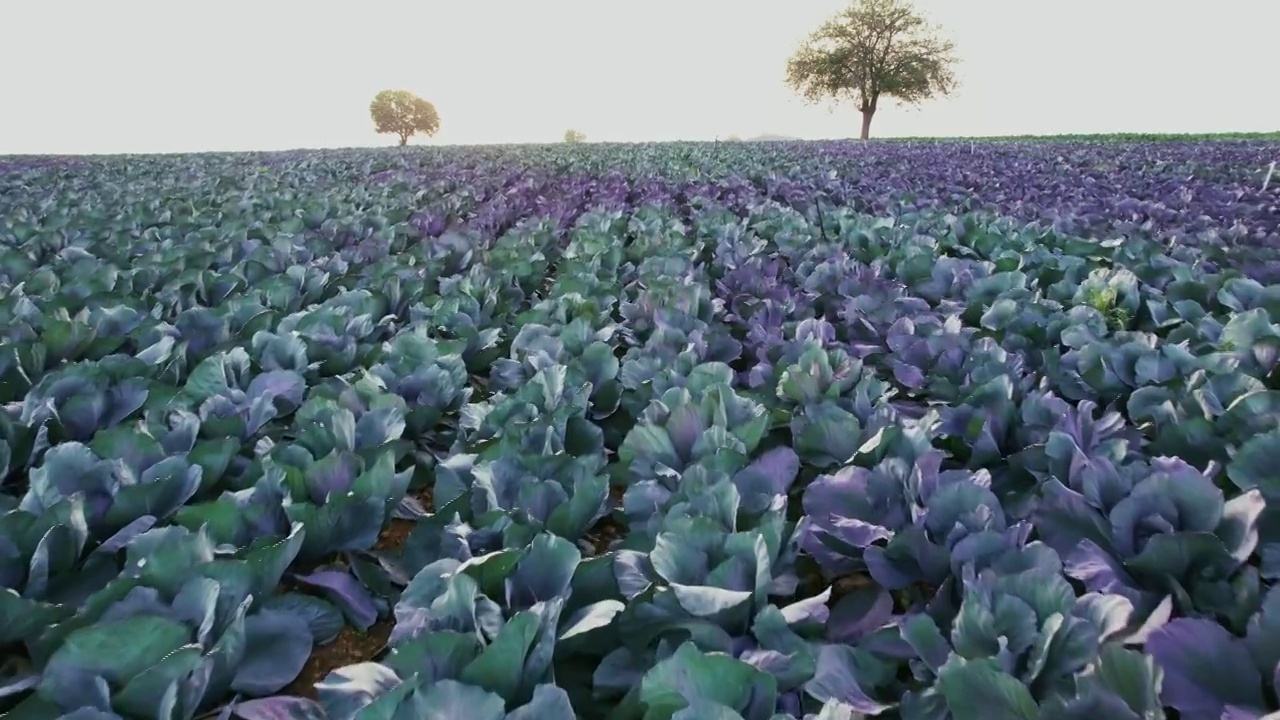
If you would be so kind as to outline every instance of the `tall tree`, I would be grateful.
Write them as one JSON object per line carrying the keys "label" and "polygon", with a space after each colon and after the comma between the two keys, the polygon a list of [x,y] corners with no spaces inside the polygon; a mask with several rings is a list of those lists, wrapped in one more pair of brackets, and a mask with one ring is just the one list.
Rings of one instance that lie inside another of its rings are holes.
{"label": "tall tree", "polygon": [[431,103],[406,90],[385,90],[378,93],[370,104],[370,112],[377,133],[391,133],[399,136],[399,146],[405,146],[412,135],[419,133],[430,136],[438,131],[440,123],[437,111]]}
{"label": "tall tree", "polygon": [[952,69],[956,62],[953,44],[939,35],[937,30],[912,8],[907,0],[856,0],[851,6],[818,28],[788,61],[787,82],[810,102],[854,100],[862,116],[861,139],[868,139],[872,120],[881,97],[889,97],[908,104],[915,104],[937,95],[947,95],[958,85]]}
{"label": "tall tree", "polygon": [[564,134],[563,139],[565,143],[573,144],[586,143],[587,137],[584,133],[574,129],[568,129]]}

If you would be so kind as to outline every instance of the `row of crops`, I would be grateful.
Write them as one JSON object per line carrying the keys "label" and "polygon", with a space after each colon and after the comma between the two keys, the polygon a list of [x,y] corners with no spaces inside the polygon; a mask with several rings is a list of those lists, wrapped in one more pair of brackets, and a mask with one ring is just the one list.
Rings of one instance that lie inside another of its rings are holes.
{"label": "row of crops", "polygon": [[665,719],[1247,720],[1280,710],[1280,513],[1280,287],[1263,284],[1276,269],[1280,192],[1255,176],[1280,144],[676,145],[384,151],[0,161],[0,710],[15,720],[156,720]]}

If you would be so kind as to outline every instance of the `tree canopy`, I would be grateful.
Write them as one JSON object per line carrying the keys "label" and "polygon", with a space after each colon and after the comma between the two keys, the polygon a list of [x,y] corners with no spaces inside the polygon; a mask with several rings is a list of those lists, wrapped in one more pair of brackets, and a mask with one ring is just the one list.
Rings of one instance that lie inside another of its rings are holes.
{"label": "tree canopy", "polygon": [[564,134],[563,139],[565,143],[574,144],[586,142],[587,137],[584,133],[574,129],[568,129]]}
{"label": "tree canopy", "polygon": [[862,116],[861,139],[868,139],[872,119],[883,96],[909,104],[915,104],[935,96],[948,94],[956,88],[954,46],[912,8],[907,0],[856,0],[851,6],[818,28],[788,61],[787,82],[810,102],[854,100]]}
{"label": "tree canopy", "polygon": [[440,120],[435,107],[429,102],[408,91],[402,90],[385,90],[378,93],[370,104],[370,113],[378,133],[389,133],[397,135],[401,146],[406,145],[410,137],[419,133],[429,136],[433,135],[439,130]]}

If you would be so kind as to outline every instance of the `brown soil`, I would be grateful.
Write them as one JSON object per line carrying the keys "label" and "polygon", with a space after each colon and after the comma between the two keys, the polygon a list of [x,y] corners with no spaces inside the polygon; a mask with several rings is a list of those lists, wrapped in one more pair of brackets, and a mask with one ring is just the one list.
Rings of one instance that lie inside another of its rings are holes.
{"label": "brown soil", "polygon": [[[625,533],[625,525],[617,521],[610,514],[602,518],[583,536],[593,547],[593,556],[603,555],[607,552],[611,543]],[[625,489],[617,486],[611,486],[608,507],[611,514],[614,508],[620,507]]]}
{"label": "brown soil", "polygon": [[380,535],[373,549],[379,551],[399,548],[415,527],[415,522],[410,520],[396,519],[391,519]]}
{"label": "brown soil", "polygon": [[875,584],[871,577],[865,574],[855,574],[839,577],[831,584],[832,590],[830,599],[833,604],[844,596],[860,589],[871,586]]}
{"label": "brown soil", "polygon": [[583,536],[593,547],[592,557],[605,554],[608,550],[611,543],[622,535],[625,528],[608,516],[598,521],[596,525]]}
{"label": "brown soil", "polygon": [[[380,535],[373,549],[378,551],[393,550],[400,548],[405,540],[415,527],[415,520],[391,519]],[[411,493],[422,505],[427,512],[434,512],[433,493],[433,488],[426,488],[421,490]]]}
{"label": "brown soil", "polygon": [[[310,657],[297,678],[285,689],[284,693],[315,699],[314,685],[322,680],[333,670],[350,665],[374,660],[385,647],[394,623],[392,619],[384,619],[374,624],[368,631],[364,632],[350,626],[343,627],[336,639],[327,645],[314,648]],[[415,520],[392,519],[383,530],[375,546],[375,550],[391,550],[398,549],[415,527]],[[434,511],[432,489],[428,488],[412,493],[429,513]],[[310,588],[303,588],[304,593]]]}
{"label": "brown soil", "polygon": [[314,685],[324,679],[331,671],[346,666],[373,660],[385,647],[394,623],[390,621],[376,622],[366,633],[346,625],[334,641],[327,645],[315,648],[297,678],[284,690],[285,694],[300,696],[314,699],[316,695]]}
{"label": "brown soil", "polygon": [[421,502],[424,509],[429,513],[435,511],[433,497],[434,487],[427,487],[412,494]]}

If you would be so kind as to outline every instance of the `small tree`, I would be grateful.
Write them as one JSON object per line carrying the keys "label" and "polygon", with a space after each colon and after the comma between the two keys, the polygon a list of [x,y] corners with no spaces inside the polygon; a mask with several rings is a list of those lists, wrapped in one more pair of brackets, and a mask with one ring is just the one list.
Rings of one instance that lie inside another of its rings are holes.
{"label": "small tree", "polygon": [[955,89],[956,81],[952,68],[956,62],[953,44],[939,36],[936,30],[904,0],[856,0],[850,7],[818,28],[788,61],[787,83],[811,102],[853,99],[862,115],[861,140],[869,137],[871,123],[881,97],[890,97],[908,104],[918,103],[936,95],[947,95]]}
{"label": "small tree", "polygon": [[583,133],[574,129],[568,129],[564,134],[563,139],[565,143],[574,144],[585,143],[588,137]]}
{"label": "small tree", "polygon": [[406,90],[385,90],[378,93],[370,104],[370,112],[377,133],[391,133],[399,136],[399,146],[405,146],[412,135],[420,133],[430,136],[438,131],[440,123],[436,109],[431,103]]}

